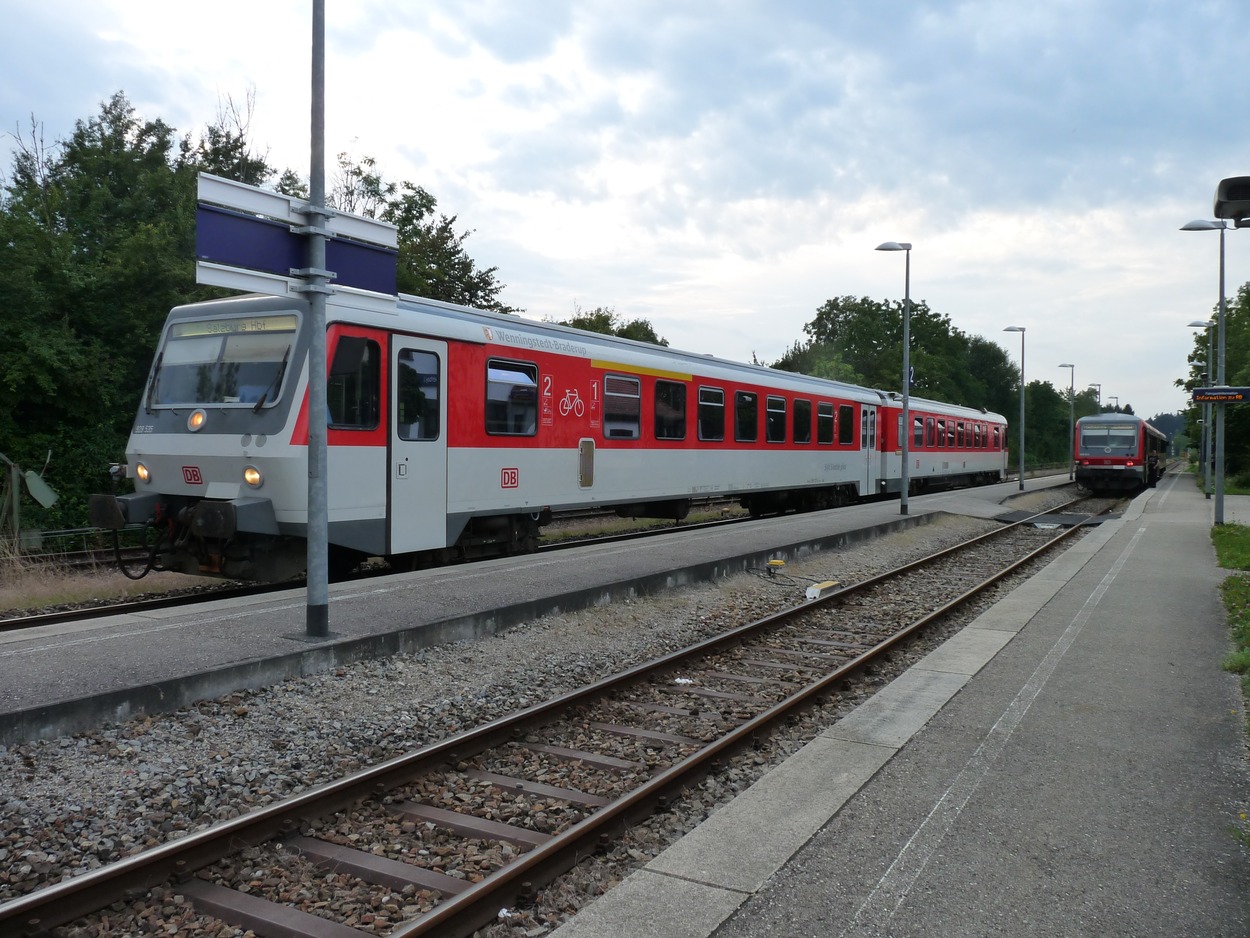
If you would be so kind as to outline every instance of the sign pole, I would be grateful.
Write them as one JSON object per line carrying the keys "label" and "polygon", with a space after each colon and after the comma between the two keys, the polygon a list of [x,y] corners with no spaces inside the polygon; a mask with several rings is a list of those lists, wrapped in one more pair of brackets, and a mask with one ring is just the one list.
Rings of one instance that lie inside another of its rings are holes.
{"label": "sign pole", "polygon": [[324,0],[312,0],[311,141],[307,290],[309,294],[312,324],[309,363],[309,415],[306,633],[308,637],[323,638],[329,636],[328,595],[328,494],[326,340],[326,225],[324,147],[324,95],[325,73]]}

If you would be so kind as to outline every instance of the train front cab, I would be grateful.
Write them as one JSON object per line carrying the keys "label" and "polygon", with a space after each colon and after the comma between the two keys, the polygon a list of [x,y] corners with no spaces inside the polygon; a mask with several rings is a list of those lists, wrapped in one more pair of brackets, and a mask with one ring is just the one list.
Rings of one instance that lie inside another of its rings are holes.
{"label": "train front cab", "polygon": [[1167,438],[1144,420],[1129,415],[1105,414],[1082,418],[1077,422],[1075,444],[1076,457],[1075,480],[1082,488],[1101,493],[1129,493],[1148,486],[1153,487],[1166,469]]}

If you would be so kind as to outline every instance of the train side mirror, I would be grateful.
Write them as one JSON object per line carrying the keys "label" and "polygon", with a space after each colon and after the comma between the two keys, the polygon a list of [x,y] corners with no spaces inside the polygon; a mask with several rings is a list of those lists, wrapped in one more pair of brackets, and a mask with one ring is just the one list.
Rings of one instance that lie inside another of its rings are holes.
{"label": "train side mirror", "polygon": [[1214,201],[1214,216],[1220,219],[1232,219],[1239,223],[1237,227],[1242,227],[1241,223],[1244,219],[1250,225],[1250,176],[1227,177],[1218,184]]}

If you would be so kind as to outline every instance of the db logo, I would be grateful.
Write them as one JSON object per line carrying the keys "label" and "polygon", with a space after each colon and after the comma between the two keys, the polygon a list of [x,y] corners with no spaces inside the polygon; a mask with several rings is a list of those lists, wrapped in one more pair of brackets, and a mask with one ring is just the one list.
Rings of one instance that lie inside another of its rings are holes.
{"label": "db logo", "polygon": [[501,487],[506,489],[519,487],[519,468],[503,468],[501,471]]}
{"label": "db logo", "polygon": [[183,466],[182,470],[184,482],[190,485],[202,485],[203,481],[200,468],[192,466]]}

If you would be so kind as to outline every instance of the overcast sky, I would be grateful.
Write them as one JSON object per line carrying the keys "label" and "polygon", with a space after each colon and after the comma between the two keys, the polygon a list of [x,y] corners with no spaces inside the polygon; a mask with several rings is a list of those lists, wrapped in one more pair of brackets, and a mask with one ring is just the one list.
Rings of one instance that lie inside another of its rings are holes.
{"label": "overcast sky", "polygon": [[[1190,219],[1210,218],[1217,181],[1250,172],[1243,50],[1250,31],[1250,5],[1242,0],[1066,0],[870,3],[863,0],[327,0],[326,152],[373,156],[386,177],[422,184],[472,234],[465,247],[480,266],[497,266],[504,300],[537,320],[606,305],[626,319],[647,318],[670,345],[740,360],[775,361],[792,345],[825,299],[845,295],[903,299],[904,256],[872,251],[884,240],[911,241],[911,293],[962,331],[998,342],[1018,364],[1021,337],[1002,328],[1025,326],[1025,377],[1066,388],[1072,362],[1078,389],[1092,383],[1145,416],[1182,409],[1191,320],[1209,317],[1218,300],[1219,234],[1177,230]],[[227,100],[256,95],[251,137],[277,166],[308,172],[311,0],[219,0],[209,5],[150,0],[0,0],[5,39],[0,72],[0,172],[7,175],[15,134],[29,134],[32,114],[49,141],[64,138],[116,91],[124,91],[140,114],[197,135]],[[1250,231],[1227,236],[1227,295],[1250,278]]]}

